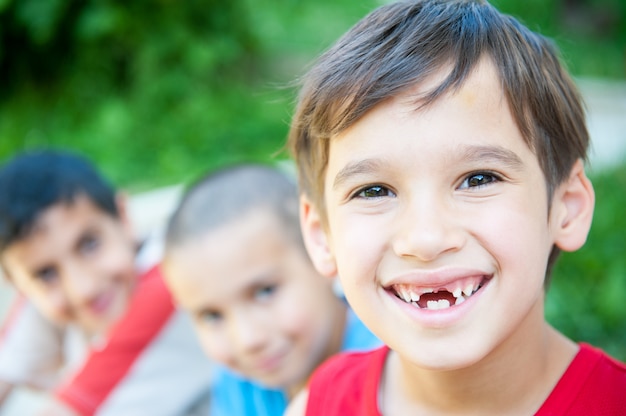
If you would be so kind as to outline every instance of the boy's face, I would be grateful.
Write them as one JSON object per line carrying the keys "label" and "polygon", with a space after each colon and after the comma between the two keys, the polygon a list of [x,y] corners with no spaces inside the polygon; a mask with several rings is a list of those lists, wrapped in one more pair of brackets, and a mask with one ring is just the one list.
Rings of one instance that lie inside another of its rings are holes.
{"label": "boy's face", "polygon": [[[315,264],[325,274],[338,273],[349,302],[367,326],[386,343],[410,361],[429,368],[450,369],[465,367],[479,361],[509,338],[514,342],[537,335],[543,324],[544,277],[549,254],[554,244],[570,249],[576,249],[565,240],[563,229],[571,219],[571,211],[584,204],[560,202],[572,197],[558,188],[549,214],[545,180],[536,157],[525,143],[510,112],[496,73],[490,62],[484,59],[457,93],[444,96],[428,107],[417,111],[408,94],[380,104],[345,132],[332,139],[324,186],[327,223],[321,223],[319,212],[305,198],[302,207],[305,238]],[[589,183],[582,172],[571,183]],[[411,93],[432,89],[430,82]],[[586,236],[588,225],[580,232]]]}
{"label": "boy's face", "polygon": [[333,293],[330,280],[319,275],[298,243],[281,231],[285,226],[265,210],[256,210],[241,218],[180,246],[167,254],[164,266],[169,286],[177,302],[192,315],[199,338],[208,356],[243,376],[268,386],[290,390],[297,388],[307,379],[311,371],[329,354],[340,348],[345,308]]}
{"label": "boy's face", "polygon": [[72,322],[90,334],[102,334],[123,314],[130,296],[135,277],[134,260],[135,249],[132,236],[124,217],[114,218],[100,209],[87,196],[79,195],[70,204],[58,203],[43,211],[37,220],[31,234],[9,246],[2,256],[2,262],[13,284],[24,295],[50,320],[61,325]]}

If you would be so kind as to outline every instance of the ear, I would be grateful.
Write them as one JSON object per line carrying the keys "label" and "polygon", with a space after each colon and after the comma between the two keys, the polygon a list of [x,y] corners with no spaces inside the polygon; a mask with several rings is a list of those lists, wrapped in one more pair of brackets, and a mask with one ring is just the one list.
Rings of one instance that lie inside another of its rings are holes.
{"label": "ear", "polygon": [[120,222],[123,226],[126,231],[130,236],[134,236],[133,228],[131,223],[130,218],[128,207],[128,197],[126,193],[122,192],[118,192],[115,196],[115,201],[117,208]]}
{"label": "ear", "polygon": [[334,277],[337,273],[336,263],[331,248],[328,243],[327,235],[318,210],[304,194],[300,199],[300,220],[304,243],[308,253],[315,267],[319,273],[327,277]]}
{"label": "ear", "polygon": [[582,247],[586,240],[591,226],[595,201],[595,196],[592,184],[585,174],[583,162],[579,159],[572,168],[568,178],[555,192],[553,200],[553,226],[555,230],[555,245],[565,251],[574,251]]}
{"label": "ear", "polygon": [[[2,260],[0,260],[0,281],[2,280],[4,279],[4,281],[12,285],[13,287],[13,283],[10,275],[7,269],[4,265]],[[0,286],[2,284],[1,281]]]}

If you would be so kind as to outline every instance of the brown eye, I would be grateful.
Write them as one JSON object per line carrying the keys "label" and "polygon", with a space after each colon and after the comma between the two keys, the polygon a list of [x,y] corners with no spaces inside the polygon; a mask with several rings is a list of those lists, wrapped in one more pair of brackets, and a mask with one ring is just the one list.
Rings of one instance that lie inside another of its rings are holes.
{"label": "brown eye", "polygon": [[99,248],[100,244],[100,240],[96,235],[87,234],[80,239],[78,247],[80,252],[84,254],[88,254],[94,252]]}
{"label": "brown eye", "polygon": [[46,285],[50,285],[54,283],[57,279],[58,275],[57,271],[55,267],[45,267],[36,271],[35,275],[37,279]]}
{"label": "brown eye", "polygon": [[388,188],[378,185],[374,185],[376,186],[372,186],[362,189],[357,195],[358,197],[365,198],[373,198],[389,196],[394,195]]}
{"label": "brown eye", "polygon": [[463,182],[460,187],[462,189],[475,188],[487,185],[496,182],[500,179],[496,175],[485,172],[480,173],[474,173],[466,177],[466,178]]}
{"label": "brown eye", "polygon": [[216,311],[209,310],[205,310],[207,311],[202,311],[198,316],[200,320],[204,323],[211,324],[216,324],[221,321],[222,317],[221,313],[220,313]]}

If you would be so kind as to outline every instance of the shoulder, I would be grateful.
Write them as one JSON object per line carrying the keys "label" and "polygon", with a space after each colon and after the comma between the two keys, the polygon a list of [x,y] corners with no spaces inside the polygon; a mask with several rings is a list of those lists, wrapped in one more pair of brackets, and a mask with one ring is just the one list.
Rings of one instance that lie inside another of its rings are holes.
{"label": "shoulder", "polygon": [[26,298],[18,296],[13,302],[0,328],[0,379],[16,384],[26,383],[43,388],[47,388],[54,383],[59,375],[58,366],[64,359],[63,339],[65,331],[46,320]]}
{"label": "shoulder", "polygon": [[348,413],[358,414],[365,409],[377,409],[376,393],[383,369],[385,359],[389,351],[388,347],[384,346],[374,350],[345,353],[341,353],[330,358],[315,371],[310,380],[308,388],[307,412],[311,414],[337,414]]}
{"label": "shoulder", "polygon": [[618,410],[626,409],[626,365],[614,359],[599,349],[583,343],[578,353],[555,387],[539,414],[553,414],[566,411],[573,415],[615,415],[620,414]]}
{"label": "shoulder", "polygon": [[225,367],[220,366],[216,366],[213,373],[213,381],[211,389],[211,395],[210,414],[216,416],[238,414],[270,415],[275,414],[282,414],[285,410],[287,406],[287,395],[282,391],[268,388],[237,375]]}
{"label": "shoulder", "polygon": [[357,351],[340,353],[331,357],[322,364],[314,373],[310,382],[311,388],[315,388],[318,385],[326,385],[327,381],[333,380],[333,385],[342,380],[349,381],[357,380],[367,373],[381,371],[384,364],[384,360],[388,352],[388,348],[383,346],[373,350],[365,351]]}
{"label": "shoulder", "polygon": [[610,356],[600,349],[584,343],[580,345],[580,350],[575,360],[571,365],[571,369],[579,373],[579,376],[588,373],[589,379],[593,380],[595,379],[612,384],[616,383],[626,391],[626,364],[621,362]]}

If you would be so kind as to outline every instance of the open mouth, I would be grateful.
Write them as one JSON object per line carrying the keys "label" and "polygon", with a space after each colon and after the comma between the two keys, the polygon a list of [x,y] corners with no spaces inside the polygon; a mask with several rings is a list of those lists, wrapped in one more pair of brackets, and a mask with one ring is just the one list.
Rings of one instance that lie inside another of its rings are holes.
{"label": "open mouth", "polygon": [[432,310],[446,309],[463,303],[486,285],[490,278],[487,276],[478,276],[459,280],[439,287],[424,287],[407,284],[395,284],[389,289],[395,296],[403,301],[421,309]]}

